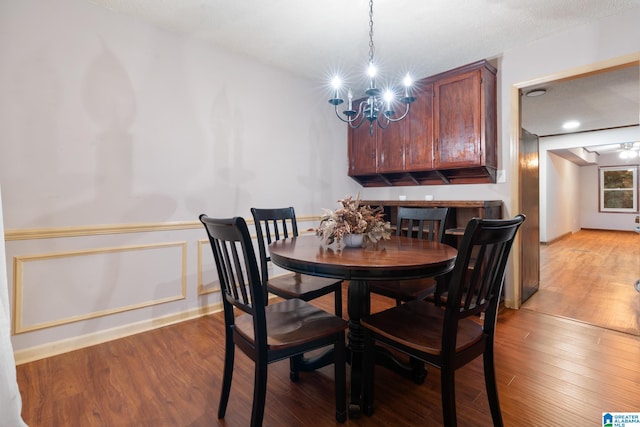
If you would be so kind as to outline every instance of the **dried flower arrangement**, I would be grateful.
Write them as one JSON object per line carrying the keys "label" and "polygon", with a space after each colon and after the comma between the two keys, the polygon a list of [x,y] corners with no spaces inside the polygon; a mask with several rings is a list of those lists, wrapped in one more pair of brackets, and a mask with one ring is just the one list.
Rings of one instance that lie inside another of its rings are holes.
{"label": "dried flower arrangement", "polygon": [[339,245],[346,234],[361,234],[364,236],[363,243],[370,242],[374,243],[382,239],[389,239],[391,234],[389,222],[382,219],[384,215],[381,208],[374,209],[367,205],[360,205],[359,193],[354,201],[352,195],[338,201],[342,207],[334,211],[326,209],[321,217],[320,225],[315,231],[317,236],[321,237],[327,244],[332,244],[335,240]]}

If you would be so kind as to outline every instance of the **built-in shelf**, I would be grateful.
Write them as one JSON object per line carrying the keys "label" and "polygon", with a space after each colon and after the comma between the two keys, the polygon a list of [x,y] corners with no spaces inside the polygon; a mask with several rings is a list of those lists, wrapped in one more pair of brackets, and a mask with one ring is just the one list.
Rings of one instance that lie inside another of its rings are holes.
{"label": "built-in shelf", "polygon": [[458,200],[435,200],[431,201],[417,200],[361,200],[362,204],[382,207],[387,220],[391,222],[393,229],[395,230],[397,218],[397,211],[398,207],[446,207],[450,209],[446,224],[445,239],[445,243],[457,246],[458,237],[463,235],[466,225],[470,219],[474,217],[483,218],[502,218],[502,208],[503,202],[500,200],[482,200],[478,201]]}

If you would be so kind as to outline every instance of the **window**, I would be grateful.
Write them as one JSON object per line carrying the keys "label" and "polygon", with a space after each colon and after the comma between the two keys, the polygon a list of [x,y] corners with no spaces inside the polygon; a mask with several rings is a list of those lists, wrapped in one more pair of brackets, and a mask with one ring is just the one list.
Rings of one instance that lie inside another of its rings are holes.
{"label": "window", "polygon": [[616,166],[612,167],[599,167],[599,184],[600,190],[599,199],[601,212],[630,212],[634,213],[638,211],[638,166]]}

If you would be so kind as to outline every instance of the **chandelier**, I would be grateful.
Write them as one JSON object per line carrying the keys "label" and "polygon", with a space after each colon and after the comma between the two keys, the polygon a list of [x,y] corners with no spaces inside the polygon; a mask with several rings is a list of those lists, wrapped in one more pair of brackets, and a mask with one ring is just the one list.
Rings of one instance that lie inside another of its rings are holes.
{"label": "chandelier", "polygon": [[[337,76],[333,78],[332,85],[334,90],[333,97],[328,102],[334,106],[336,116],[342,121],[349,124],[350,128],[357,128],[367,121],[370,127],[370,134],[373,135],[375,122],[382,129],[386,128],[391,122],[397,122],[405,118],[409,112],[411,103],[417,99],[411,94],[412,78],[407,74],[403,82],[404,90],[399,98],[394,88],[381,89],[376,86],[376,78],[377,70],[374,64],[374,58],[375,48],[373,40],[373,0],[369,0],[369,60],[367,73],[368,77],[368,87],[365,92],[366,98],[356,103],[356,108],[354,108],[353,94],[351,89],[347,89],[347,109],[340,113],[337,107],[346,101],[341,97],[342,85],[342,80]],[[393,108],[397,101],[404,105],[402,114],[398,116]]]}

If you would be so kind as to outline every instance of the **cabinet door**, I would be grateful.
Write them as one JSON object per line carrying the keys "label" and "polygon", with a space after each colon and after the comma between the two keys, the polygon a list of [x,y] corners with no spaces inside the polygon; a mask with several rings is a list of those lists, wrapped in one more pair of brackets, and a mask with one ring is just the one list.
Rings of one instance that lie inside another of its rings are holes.
{"label": "cabinet door", "polygon": [[442,169],[482,165],[482,137],[481,120],[482,116],[481,95],[481,76],[479,70],[474,70],[437,81],[434,85],[434,140],[435,168]]}
{"label": "cabinet door", "polygon": [[433,85],[429,84],[420,88],[416,96],[416,101],[412,104],[410,112],[406,120],[408,130],[405,141],[405,160],[404,165],[406,171],[423,171],[433,169]]}
{"label": "cabinet door", "polygon": [[404,170],[405,156],[404,147],[407,136],[407,131],[406,118],[399,122],[393,122],[389,123],[388,127],[384,129],[378,129],[378,171],[386,173],[401,172]]}
{"label": "cabinet door", "polygon": [[356,176],[360,175],[373,174],[377,172],[377,130],[375,125],[373,135],[370,134],[370,128],[369,123],[365,121],[359,128],[354,129],[349,127],[348,132],[349,168],[349,176]]}

